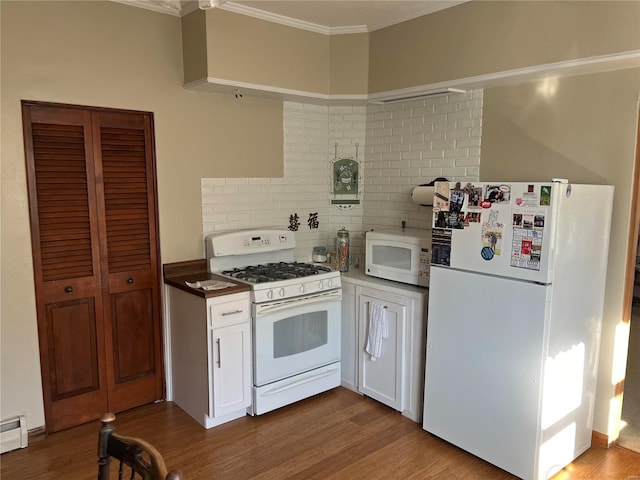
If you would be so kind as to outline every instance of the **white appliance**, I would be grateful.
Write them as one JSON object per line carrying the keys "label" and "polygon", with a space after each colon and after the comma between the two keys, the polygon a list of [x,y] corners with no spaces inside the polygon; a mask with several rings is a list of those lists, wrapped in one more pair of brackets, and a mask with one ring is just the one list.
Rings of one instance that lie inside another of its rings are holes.
{"label": "white appliance", "polygon": [[434,204],[433,256],[429,297],[423,425],[424,429],[523,479],[548,479],[590,447],[613,193],[612,186],[573,185],[562,179],[543,183],[493,183],[471,184],[437,183]]}
{"label": "white appliance", "polygon": [[429,286],[429,269],[431,257],[431,230],[412,228],[402,228],[404,229],[376,230],[366,232],[365,247],[366,268],[365,273],[372,276],[425,287]]}
{"label": "white appliance", "polygon": [[209,271],[250,285],[252,290],[253,390],[252,415],[258,415],[338,386],[341,380],[341,284],[340,273],[324,265],[294,262],[295,234],[287,230],[265,229],[228,232],[206,236]]}

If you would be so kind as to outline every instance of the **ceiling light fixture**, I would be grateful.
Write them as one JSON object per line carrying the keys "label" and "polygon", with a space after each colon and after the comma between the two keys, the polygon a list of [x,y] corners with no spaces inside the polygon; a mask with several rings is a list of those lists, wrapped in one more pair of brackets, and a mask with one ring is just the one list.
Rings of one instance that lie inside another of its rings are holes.
{"label": "ceiling light fixture", "polygon": [[227,1],[225,0],[199,0],[198,3],[200,9],[205,10],[212,9],[218,7]]}

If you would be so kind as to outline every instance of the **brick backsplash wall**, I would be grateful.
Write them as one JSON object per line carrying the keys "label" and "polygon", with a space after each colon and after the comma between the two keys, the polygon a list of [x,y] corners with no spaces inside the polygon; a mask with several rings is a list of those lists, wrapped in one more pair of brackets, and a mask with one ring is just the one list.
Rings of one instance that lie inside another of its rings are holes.
{"label": "brick backsplash wall", "polygon": [[464,93],[458,93],[379,105],[369,105],[367,109],[367,129],[365,153],[365,187],[363,221],[363,228],[367,230],[401,226],[402,214],[406,215],[408,227],[431,228],[431,207],[423,207],[411,202],[411,193],[414,187],[429,182],[438,177],[444,177],[452,181],[471,182],[479,180],[483,90],[474,90]]}
{"label": "brick backsplash wall", "polygon": [[[482,90],[382,105],[352,106],[321,106],[284,101],[283,109],[284,133],[284,178],[203,178],[201,182],[203,234],[240,229],[268,227],[288,228],[297,222],[295,259],[299,261],[310,261],[313,245],[323,245],[335,250],[336,231],[343,226],[349,230],[352,258],[362,260],[364,243],[363,230],[400,226],[401,215],[407,215],[409,227],[430,228],[431,209],[411,203],[410,194],[414,187],[440,176],[459,181],[477,181],[479,175],[482,104]],[[360,165],[360,204],[344,210],[331,204],[332,194],[331,161],[335,158],[351,157],[357,159]]]}

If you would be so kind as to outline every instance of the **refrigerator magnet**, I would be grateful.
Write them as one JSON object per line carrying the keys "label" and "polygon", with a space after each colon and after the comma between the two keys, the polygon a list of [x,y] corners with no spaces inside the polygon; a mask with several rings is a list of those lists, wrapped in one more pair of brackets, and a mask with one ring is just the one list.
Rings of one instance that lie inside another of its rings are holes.
{"label": "refrigerator magnet", "polygon": [[481,255],[483,259],[488,261],[493,259],[494,255],[493,251],[490,247],[486,246],[481,249]]}

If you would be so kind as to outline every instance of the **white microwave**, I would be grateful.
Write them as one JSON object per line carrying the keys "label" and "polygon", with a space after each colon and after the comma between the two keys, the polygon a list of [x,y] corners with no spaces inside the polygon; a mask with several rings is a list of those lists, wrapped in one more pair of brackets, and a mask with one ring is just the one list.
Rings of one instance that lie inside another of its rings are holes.
{"label": "white microwave", "polygon": [[372,276],[425,287],[429,287],[429,274],[431,259],[431,230],[412,228],[384,230],[374,230],[366,232],[365,249],[365,273]]}

